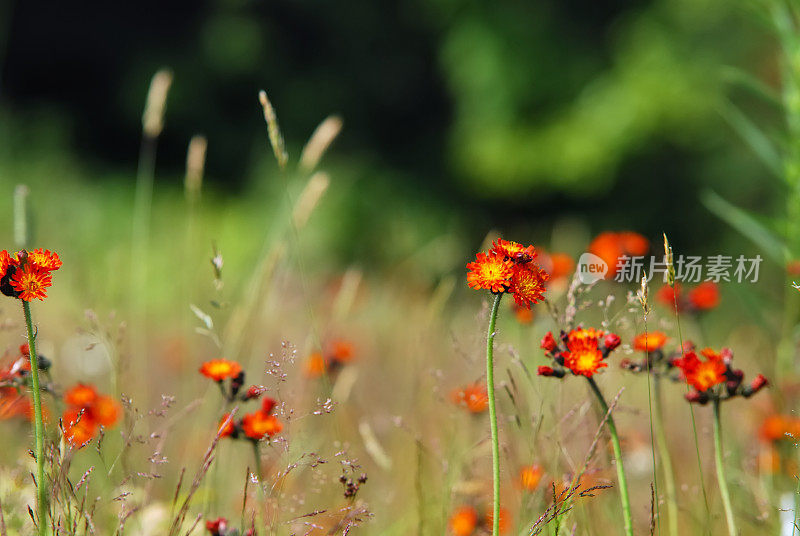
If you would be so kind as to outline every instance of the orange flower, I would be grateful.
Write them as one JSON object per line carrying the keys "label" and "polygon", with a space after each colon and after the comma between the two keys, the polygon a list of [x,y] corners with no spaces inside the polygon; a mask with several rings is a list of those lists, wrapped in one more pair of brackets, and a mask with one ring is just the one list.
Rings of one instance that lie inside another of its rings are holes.
{"label": "orange flower", "polygon": [[28,253],[28,261],[32,264],[49,271],[53,271],[57,270],[62,266],[62,262],[57,254],[41,248],[40,248]]}
{"label": "orange flower", "polygon": [[[507,509],[503,508],[500,508],[499,513],[499,530],[500,534],[507,533],[510,528],[510,515]],[[487,529],[491,530],[493,523],[493,511],[488,511],[485,516],[485,524]]]}
{"label": "orange flower", "polygon": [[242,420],[242,430],[247,437],[256,440],[260,440],[265,436],[270,437],[281,432],[284,427],[277,417],[263,411],[258,411],[253,413],[245,415]]}
{"label": "orange flower", "polygon": [[549,255],[551,264],[550,275],[553,279],[569,276],[573,272],[575,265],[574,259],[570,256],[564,253],[552,253]]}
{"label": "orange flower", "polygon": [[66,410],[62,418],[64,429],[65,438],[74,446],[80,448],[84,446],[93,438],[97,431],[97,424],[88,412],[80,408],[71,408]]}
{"label": "orange flower", "polygon": [[[663,285],[656,294],[656,299],[668,308],[674,308],[676,293],[679,297],[681,293],[681,285],[676,282],[674,288],[668,285]],[[681,307],[680,299],[679,298],[678,303],[679,311]]]}
{"label": "orange flower", "polygon": [[687,382],[691,385],[698,391],[703,392],[718,384],[723,383],[725,379],[726,366],[723,361],[721,355],[709,349],[706,349],[701,352],[707,361],[701,361],[698,357],[695,352],[688,352],[681,358],[675,360],[674,365],[681,369]]}
{"label": "orange flower", "polygon": [[767,417],[762,424],[759,434],[760,438],[766,442],[774,442],[791,439],[794,440],[800,439],[800,419],[794,416],[774,414]]}
{"label": "orange flower", "polygon": [[512,309],[518,322],[521,324],[528,324],[532,322],[534,317],[534,313],[531,309],[523,307],[515,303],[514,303]]}
{"label": "orange flower", "polygon": [[524,467],[520,470],[519,479],[520,486],[525,490],[530,492],[535,491],[539,484],[543,475],[543,470],[541,466],[536,464]]}
{"label": "orange flower", "polygon": [[305,361],[304,371],[305,375],[310,378],[317,378],[322,376],[327,371],[327,363],[321,353],[314,353]]}
{"label": "orange flower", "polygon": [[28,301],[35,299],[43,300],[46,296],[46,289],[52,285],[51,272],[60,268],[62,264],[57,254],[53,253],[48,250],[37,249],[32,252],[23,250],[13,256],[6,250],[0,251],[0,292],[8,296]]}
{"label": "orange flower", "polygon": [[468,274],[467,277],[469,287],[477,290],[484,289],[497,293],[506,291],[511,284],[510,280],[513,273],[512,266],[512,262],[494,252],[488,254],[482,253],[477,253],[475,262],[467,263]]}
{"label": "orange flower", "polygon": [[511,283],[509,290],[513,295],[516,303],[521,307],[530,308],[531,304],[535,304],[542,300],[545,289],[545,283],[549,277],[548,273],[533,264],[515,265],[513,269]]}
{"label": "orange flower", "polygon": [[111,427],[119,420],[120,408],[118,403],[108,396],[99,394],[92,385],[78,384],[65,393],[64,398],[67,408],[62,416],[66,438],[73,446],[82,447],[96,434],[98,427]]}
{"label": "orange flower", "polygon": [[0,390],[0,420],[10,419],[16,417],[24,417],[30,420],[33,414],[33,409],[30,399],[13,387],[2,387]]}
{"label": "orange flower", "polygon": [[471,536],[476,528],[478,520],[478,514],[475,508],[468,506],[461,506],[454,511],[449,521],[449,526],[451,533],[455,536]]}
{"label": "orange flower", "polygon": [[227,437],[233,435],[235,429],[235,425],[233,419],[229,419],[231,414],[226,412],[220,420],[218,430],[220,437]]}
{"label": "orange flower", "polygon": [[16,269],[10,281],[10,285],[18,294],[19,299],[30,302],[34,299],[44,300],[47,296],[46,289],[52,285],[52,277],[49,271],[37,267],[31,263],[27,263],[22,267]]}
{"label": "orange flower", "polygon": [[598,343],[606,334],[602,331],[596,330],[593,328],[586,329],[580,328],[570,332],[566,343],[567,351],[562,354],[564,358],[564,365],[577,375],[583,375],[589,378],[600,369],[607,366],[603,359],[603,355]]}
{"label": "orange flower", "polygon": [[478,384],[474,384],[456,390],[452,392],[451,397],[453,403],[465,408],[470,412],[475,414],[484,412],[488,407],[488,394],[485,386]]}
{"label": "orange flower", "polygon": [[201,374],[215,381],[220,382],[227,378],[234,378],[238,376],[242,370],[242,368],[238,363],[221,358],[205,362],[199,370]]}
{"label": "orange flower", "polygon": [[493,244],[490,254],[495,253],[499,256],[516,263],[527,264],[537,257],[537,253],[533,245],[524,246],[516,242],[503,240],[499,237]]}
{"label": "orange flower", "polygon": [[701,311],[715,308],[719,304],[720,298],[719,289],[717,284],[711,281],[707,281],[698,285],[688,292],[687,298],[693,309]]}
{"label": "orange flower", "polygon": [[661,349],[667,340],[667,336],[663,332],[657,331],[652,331],[654,332],[643,333],[636,336],[633,341],[634,349],[638,351],[651,352]]}
{"label": "orange flower", "polygon": [[613,278],[618,269],[618,259],[624,255],[631,256],[642,256],[646,254],[649,248],[649,241],[643,236],[637,233],[627,231],[625,232],[604,232],[598,235],[590,244],[588,248],[589,252],[596,255],[604,260],[608,266],[607,279]]}
{"label": "orange flower", "polygon": [[80,408],[85,408],[89,407],[94,403],[98,396],[97,390],[92,386],[79,383],[64,393],[64,400],[66,404]]}
{"label": "orange flower", "polygon": [[330,353],[329,351],[331,360],[344,364],[353,360],[355,353],[353,344],[347,341],[341,340],[332,341]]}

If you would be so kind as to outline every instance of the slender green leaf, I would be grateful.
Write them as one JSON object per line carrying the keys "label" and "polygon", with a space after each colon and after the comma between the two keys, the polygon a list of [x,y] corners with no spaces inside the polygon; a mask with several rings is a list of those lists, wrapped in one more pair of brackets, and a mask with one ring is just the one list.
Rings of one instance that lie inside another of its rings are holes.
{"label": "slender green leaf", "polygon": [[760,222],[750,213],[730,203],[711,190],[706,190],[701,195],[701,200],[710,211],[737,230],[743,235],[748,238],[763,250],[765,254],[780,264],[784,263],[787,257],[787,250],[783,240]]}
{"label": "slender green leaf", "polygon": [[720,108],[720,112],[723,117],[737,132],[775,177],[779,178],[783,182],[784,177],[782,159],[781,155],[767,136],[744,114],[732,103],[727,102]]}

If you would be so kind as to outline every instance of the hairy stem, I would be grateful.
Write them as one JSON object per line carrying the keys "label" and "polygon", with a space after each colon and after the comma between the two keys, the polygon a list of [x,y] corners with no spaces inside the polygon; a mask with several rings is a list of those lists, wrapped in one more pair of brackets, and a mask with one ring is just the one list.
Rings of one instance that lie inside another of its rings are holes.
{"label": "hairy stem", "polygon": [[[625,532],[627,536],[633,536],[633,529],[630,502],[626,477],[623,465],[623,461],[619,439],[613,416],[609,414],[606,424],[610,434],[615,458],[615,462],[618,480],[624,520]],[[608,414],[609,410],[608,406],[600,390],[593,378],[587,376],[587,380],[593,392],[596,396],[603,412]]]}
{"label": "hairy stem", "polygon": [[714,419],[713,423],[715,454],[716,467],[718,482],[725,512],[729,535],[736,536],[737,532],[727,484],[726,474],[723,462],[721,422],[720,409],[720,402],[719,398],[714,398]]}
{"label": "hairy stem", "polygon": [[494,380],[494,366],[493,351],[496,321],[500,302],[503,294],[495,294],[490,316],[487,337],[486,357],[487,371],[486,377],[492,447],[493,469],[493,503],[492,536],[499,536],[500,494],[500,478],[499,445]]}
{"label": "hairy stem", "polygon": [[45,477],[44,442],[44,425],[42,412],[38,357],[35,345],[35,339],[29,302],[21,300],[26,324],[31,368],[31,386],[34,409],[34,432],[35,444],[34,451],[37,467],[37,498],[38,532],[40,536],[46,535],[47,513],[47,498]]}

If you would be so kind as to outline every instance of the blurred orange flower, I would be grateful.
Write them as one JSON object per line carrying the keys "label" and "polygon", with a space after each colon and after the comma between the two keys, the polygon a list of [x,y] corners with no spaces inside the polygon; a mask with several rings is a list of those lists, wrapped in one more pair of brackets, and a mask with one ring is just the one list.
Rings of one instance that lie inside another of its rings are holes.
{"label": "blurred orange flower", "polygon": [[661,349],[664,345],[668,338],[663,332],[657,331],[638,334],[634,339],[633,342],[634,349],[638,351],[651,352]]}
{"label": "blurred orange flower", "polygon": [[759,432],[759,437],[766,442],[775,442],[783,440],[790,440],[797,441],[800,437],[800,418],[789,415],[772,414],[766,417],[763,422]]}
{"label": "blurred orange flower", "polygon": [[589,245],[588,251],[604,260],[608,266],[608,270],[606,274],[607,279],[613,278],[616,274],[618,270],[618,259],[624,255],[633,257],[645,255],[649,249],[649,241],[643,235],[633,232],[625,231],[623,232],[604,232],[596,236]]}
{"label": "blurred orange flower", "polygon": [[682,371],[687,382],[700,392],[706,391],[712,387],[725,381],[726,366],[722,359],[721,354],[715,352],[709,349],[705,349],[700,353],[706,358],[705,362],[701,360],[694,351],[685,353],[683,357],[674,360],[673,364]]}
{"label": "blurred orange flower", "polygon": [[119,420],[120,407],[111,397],[98,394],[94,387],[86,384],[77,384],[65,393],[64,400],[68,407],[63,413],[62,418],[66,438],[73,446],[82,447],[94,437],[99,427],[111,427]]}
{"label": "blurred orange flower", "polygon": [[475,508],[470,506],[461,506],[454,511],[449,520],[449,526],[451,533],[455,536],[471,536],[477,527],[478,519],[478,514]]}
{"label": "blurred orange flower", "polygon": [[242,430],[247,437],[254,440],[260,440],[264,437],[270,437],[281,432],[284,427],[277,417],[263,411],[258,411],[244,416],[242,420]]}
{"label": "blurred orange flower", "polygon": [[[508,532],[510,528],[511,523],[510,518],[510,514],[506,508],[500,508],[499,513],[499,531],[501,535]],[[491,531],[493,524],[493,511],[488,511],[485,516],[485,523],[487,530]]]}
{"label": "blurred orange flower", "polygon": [[451,394],[451,400],[456,404],[466,409],[470,412],[475,414],[484,412],[488,407],[488,396],[486,386],[478,384],[473,384],[454,390]]}
{"label": "blurred orange flower", "polygon": [[536,490],[539,485],[544,473],[542,467],[535,463],[534,465],[526,466],[521,469],[519,475],[519,482],[522,489],[531,492]]}
{"label": "blurred orange flower", "polygon": [[227,378],[235,378],[241,373],[242,367],[236,362],[220,358],[203,363],[199,370],[201,374],[215,381],[220,382]]}
{"label": "blurred orange flower", "polygon": [[698,285],[689,291],[687,296],[690,306],[694,309],[700,311],[708,310],[717,307],[720,301],[720,295],[718,285],[711,281],[706,281]]}

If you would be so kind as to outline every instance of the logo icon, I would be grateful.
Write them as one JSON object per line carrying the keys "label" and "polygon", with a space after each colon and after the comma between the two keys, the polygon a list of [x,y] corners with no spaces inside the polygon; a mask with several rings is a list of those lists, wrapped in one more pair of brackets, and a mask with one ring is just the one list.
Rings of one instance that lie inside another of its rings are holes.
{"label": "logo icon", "polygon": [[587,252],[582,254],[578,261],[577,268],[579,280],[585,284],[590,284],[605,278],[608,271],[608,265],[604,260],[596,255]]}

